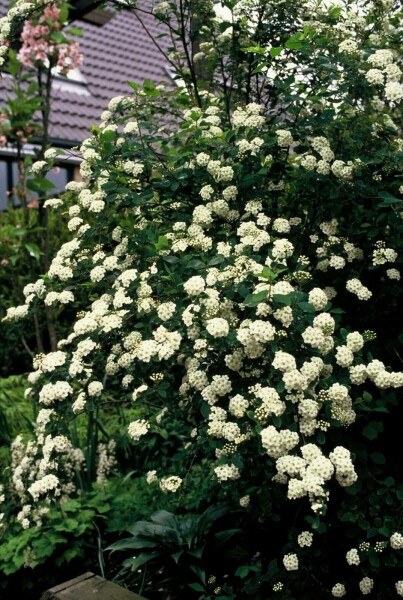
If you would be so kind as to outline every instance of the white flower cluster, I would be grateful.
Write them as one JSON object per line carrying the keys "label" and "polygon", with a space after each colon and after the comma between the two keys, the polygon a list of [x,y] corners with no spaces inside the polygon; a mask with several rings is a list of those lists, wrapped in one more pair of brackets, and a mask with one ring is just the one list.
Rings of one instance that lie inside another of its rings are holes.
{"label": "white flower cluster", "polygon": [[182,483],[182,479],[180,477],[176,476],[170,476],[165,478],[161,478],[159,485],[162,491],[168,493],[175,493],[180,487]]}
{"label": "white flower cluster", "polygon": [[98,458],[97,468],[96,473],[96,483],[101,486],[106,484],[108,476],[110,476],[117,465],[116,452],[116,443],[113,439],[106,443],[102,443],[98,444],[97,452]]}
{"label": "white flower cluster", "polygon": [[347,39],[340,43],[338,47],[338,51],[341,53],[351,54],[355,55],[359,52],[358,47],[358,45],[356,41],[351,39]]}
{"label": "white flower cluster", "polygon": [[291,132],[287,130],[283,130],[281,129],[276,131],[277,138],[277,142],[280,147],[289,147],[294,142]]}
{"label": "white flower cluster", "polygon": [[238,468],[234,465],[230,464],[223,464],[225,465],[220,465],[215,468],[214,471],[217,478],[220,481],[236,480],[240,477],[240,473]]}
{"label": "white flower cluster", "polygon": [[305,531],[300,534],[299,534],[297,539],[299,547],[309,547],[312,545],[313,539],[313,535],[311,532]]}
{"label": "white flower cluster", "polygon": [[60,494],[59,485],[59,480],[54,474],[48,474],[36,481],[28,488],[28,491],[34,500],[38,500],[40,496],[48,494],[49,492],[53,492],[56,496]]}
{"label": "white flower cluster", "polygon": [[147,434],[150,428],[150,424],[144,419],[142,419],[131,422],[128,427],[128,433],[130,438],[134,441],[139,441],[141,437]]}
{"label": "white flower cluster", "polygon": [[357,549],[353,548],[347,552],[346,557],[347,562],[350,566],[353,565],[359,565],[361,561],[360,560],[359,554]]}
{"label": "white flower cluster", "polygon": [[245,106],[245,108],[237,107],[232,117],[232,120],[234,127],[239,127],[258,128],[262,126],[265,122],[265,118],[260,114],[262,111],[262,107],[255,103],[250,103]]}
{"label": "white flower cluster", "polygon": [[226,319],[225,319],[218,317],[207,320],[206,329],[210,335],[214,338],[219,338],[226,337],[229,332],[229,325]]}
{"label": "white flower cluster", "polygon": [[365,77],[370,84],[383,86],[385,97],[389,102],[395,103],[399,103],[403,96],[403,86],[399,81],[401,77],[402,73],[398,65],[394,63],[394,57],[392,51],[385,49],[380,49],[368,57],[367,61],[372,67],[366,72]]}
{"label": "white flower cluster", "polygon": [[46,406],[53,404],[55,402],[63,400],[73,393],[73,389],[69,383],[65,381],[56,381],[58,382],[44,384],[42,388],[39,393],[39,402]]}
{"label": "white flower cluster", "polygon": [[392,548],[398,550],[403,549],[403,535],[398,532],[395,532],[390,538],[390,544]]}
{"label": "white flower cluster", "polygon": [[374,584],[374,580],[368,577],[364,577],[359,583],[359,588],[362,594],[366,595],[370,594],[373,588]]}
{"label": "white flower cluster", "polygon": [[376,246],[373,252],[373,257],[372,261],[374,266],[382,265],[388,262],[395,262],[398,256],[395,250],[390,248],[386,248],[384,242],[379,242],[374,246]]}
{"label": "white flower cluster", "polygon": [[365,286],[361,283],[359,279],[354,278],[347,281],[346,287],[347,291],[351,292],[357,296],[359,300],[369,300],[372,296],[372,292]]}
{"label": "white flower cluster", "polygon": [[339,598],[343,597],[346,593],[346,589],[344,585],[340,583],[336,583],[332,588],[331,592],[334,597]]}
{"label": "white flower cluster", "polygon": [[204,292],[206,285],[205,281],[202,277],[198,276],[193,276],[184,284],[184,288],[186,292],[189,296],[197,296]]}
{"label": "white flower cluster", "polygon": [[299,566],[299,563],[297,555],[293,553],[288,553],[290,554],[286,554],[283,558],[283,564],[286,570],[289,571],[293,571],[298,570]]}

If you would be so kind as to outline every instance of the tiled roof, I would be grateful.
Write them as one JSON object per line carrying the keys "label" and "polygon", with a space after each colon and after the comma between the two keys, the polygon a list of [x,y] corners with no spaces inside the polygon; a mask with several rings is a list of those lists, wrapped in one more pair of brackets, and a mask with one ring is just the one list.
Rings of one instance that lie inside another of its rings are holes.
{"label": "tiled roof", "polygon": [[[131,92],[127,82],[132,81],[141,84],[147,79],[155,83],[172,82],[167,70],[168,64],[150,37],[154,39],[162,32],[162,27],[149,12],[140,11],[138,14],[150,33],[148,35],[135,15],[126,10],[114,13],[111,19],[102,26],[83,21],[74,22],[70,25],[84,30],[83,35],[77,38],[84,61],[80,70],[86,81],[86,85],[75,83],[69,85],[70,91],[66,91],[63,85],[54,87],[52,94],[52,103],[50,135],[55,144],[63,142],[74,146],[87,137],[90,126],[99,122],[100,113],[106,109],[109,101],[112,97]],[[139,0],[138,7],[149,11],[153,3],[149,0]],[[7,0],[0,0],[0,13],[5,13]],[[158,44],[166,49],[168,43],[164,37],[158,39]],[[6,85],[5,80],[0,81],[0,99]],[[75,85],[78,93],[82,88],[86,95],[73,92]]]}

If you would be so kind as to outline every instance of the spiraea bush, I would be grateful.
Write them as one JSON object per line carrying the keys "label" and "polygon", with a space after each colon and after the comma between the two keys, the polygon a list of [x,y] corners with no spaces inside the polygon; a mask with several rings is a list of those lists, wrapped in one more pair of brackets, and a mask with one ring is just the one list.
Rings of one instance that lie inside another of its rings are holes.
{"label": "spiraea bush", "polygon": [[[200,598],[309,598],[312,593],[352,598],[368,594],[381,599],[403,595],[402,575],[401,468],[395,459],[395,446],[381,437],[385,426],[394,431],[389,416],[398,414],[398,394],[403,384],[395,327],[400,291],[399,251],[402,212],[398,174],[402,146],[398,133],[399,101],[403,95],[396,49],[398,15],[390,2],[347,3],[341,8],[320,3],[225,2],[229,13],[212,18],[210,4],[200,14],[201,54],[208,67],[202,84],[192,61],[176,49],[171,54],[186,87],[171,92],[149,83],[113,100],[81,150],[83,181],[67,184],[75,198],[68,227],[75,237],[59,249],[46,276],[25,287],[26,303],[8,311],[7,321],[27,318],[40,306],[72,305],[77,313],[72,330],[53,353],[35,356],[28,394],[38,402],[37,437],[25,449],[21,446],[3,496],[8,509],[4,522],[16,520],[29,529],[50,504],[75,494],[75,471],[82,467],[68,434],[68,422],[109,402],[138,406],[142,414],[127,427],[127,435],[141,454],[151,436],[169,423],[185,433],[163,469],[144,460],[146,482],[167,495],[177,494],[179,511],[195,471],[216,483],[206,503],[222,497],[237,514],[238,523],[252,532],[233,571],[198,572],[191,593]],[[195,3],[163,3],[153,11],[174,33],[186,10],[198,10]],[[64,210],[61,199],[47,200],[48,209]],[[54,166],[51,157],[35,167],[43,171]]]}

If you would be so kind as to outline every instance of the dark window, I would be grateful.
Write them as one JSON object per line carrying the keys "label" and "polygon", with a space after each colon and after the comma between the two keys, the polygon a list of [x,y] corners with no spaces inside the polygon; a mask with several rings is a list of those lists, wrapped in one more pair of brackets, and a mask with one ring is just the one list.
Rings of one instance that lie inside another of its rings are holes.
{"label": "dark window", "polygon": [[[0,210],[7,210],[9,197],[6,192],[12,190],[18,181],[18,170],[17,163],[9,159],[0,157]],[[54,190],[49,191],[49,195],[56,195],[61,192],[63,192],[67,183],[73,179],[73,167],[69,165],[61,165],[48,173],[47,177],[55,186]],[[29,191],[29,199],[33,199],[37,198],[37,193]]]}
{"label": "dark window", "polygon": [[8,177],[7,170],[8,166],[6,162],[0,160],[0,210],[5,210],[7,207],[7,195],[6,193],[8,189]]}

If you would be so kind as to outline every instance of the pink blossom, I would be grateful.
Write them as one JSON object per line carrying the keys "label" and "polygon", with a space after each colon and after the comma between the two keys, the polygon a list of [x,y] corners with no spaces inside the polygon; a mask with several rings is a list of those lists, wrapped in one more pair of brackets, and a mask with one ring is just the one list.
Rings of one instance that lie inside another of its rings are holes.
{"label": "pink blossom", "polygon": [[57,43],[51,38],[52,33],[57,32],[61,29],[60,16],[60,9],[54,6],[47,6],[37,25],[31,21],[26,21],[24,25],[22,35],[23,44],[19,52],[19,57],[23,65],[29,68],[36,66],[58,66],[62,75],[67,75],[68,72],[78,66],[82,63],[82,55],[79,54],[77,42],[70,42],[67,40],[63,43]]}

